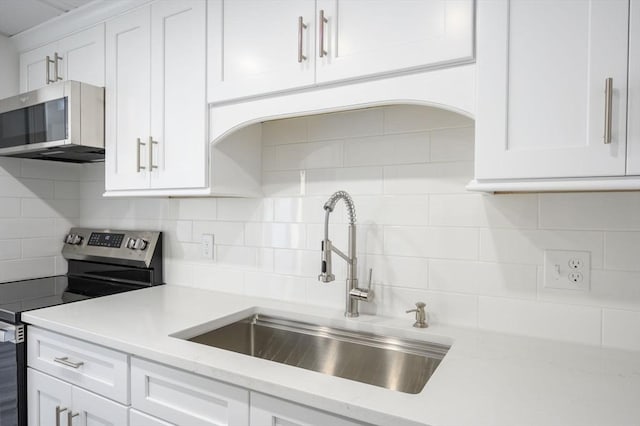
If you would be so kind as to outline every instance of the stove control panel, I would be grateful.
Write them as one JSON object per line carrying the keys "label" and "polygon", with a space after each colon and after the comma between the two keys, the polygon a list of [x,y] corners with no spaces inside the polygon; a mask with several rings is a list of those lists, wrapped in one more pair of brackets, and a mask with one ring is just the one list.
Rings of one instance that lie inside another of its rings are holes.
{"label": "stove control panel", "polygon": [[144,263],[148,268],[156,248],[161,242],[162,233],[157,231],[147,231],[115,230],[79,228],[72,228],[65,238],[62,253],[66,259],[83,260],[91,260],[101,262],[111,261],[117,259],[136,265]]}

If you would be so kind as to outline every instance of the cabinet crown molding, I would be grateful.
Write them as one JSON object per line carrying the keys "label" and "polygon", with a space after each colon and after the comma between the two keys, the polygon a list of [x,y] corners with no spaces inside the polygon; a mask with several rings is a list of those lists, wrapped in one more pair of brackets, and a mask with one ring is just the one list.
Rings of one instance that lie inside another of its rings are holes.
{"label": "cabinet crown molding", "polygon": [[87,28],[105,21],[112,17],[151,2],[151,0],[96,0],[85,5],[47,21],[34,27],[15,35],[10,38],[14,44],[18,52],[22,52],[33,49],[68,35]]}

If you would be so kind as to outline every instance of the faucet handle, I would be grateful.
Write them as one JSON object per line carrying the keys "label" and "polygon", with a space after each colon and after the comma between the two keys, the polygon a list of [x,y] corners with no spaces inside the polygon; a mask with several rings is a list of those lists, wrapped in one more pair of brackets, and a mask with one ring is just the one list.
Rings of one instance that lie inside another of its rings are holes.
{"label": "faucet handle", "polygon": [[415,318],[416,320],[413,326],[417,328],[427,328],[428,324],[426,320],[426,315],[425,310],[426,304],[423,302],[416,302],[416,308],[405,311],[408,313],[415,312],[416,314]]}
{"label": "faucet handle", "polygon": [[353,289],[349,292],[349,296],[353,298],[367,302],[371,302],[374,297],[374,292],[372,289],[372,267],[369,270],[369,280],[367,289],[357,287]]}

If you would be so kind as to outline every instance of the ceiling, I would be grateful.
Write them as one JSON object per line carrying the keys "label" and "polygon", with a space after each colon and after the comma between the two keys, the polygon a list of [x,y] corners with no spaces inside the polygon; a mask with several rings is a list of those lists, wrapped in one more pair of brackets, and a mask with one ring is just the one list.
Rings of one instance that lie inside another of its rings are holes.
{"label": "ceiling", "polygon": [[0,0],[0,34],[7,36],[11,36],[33,27],[39,24],[92,1],[93,0]]}

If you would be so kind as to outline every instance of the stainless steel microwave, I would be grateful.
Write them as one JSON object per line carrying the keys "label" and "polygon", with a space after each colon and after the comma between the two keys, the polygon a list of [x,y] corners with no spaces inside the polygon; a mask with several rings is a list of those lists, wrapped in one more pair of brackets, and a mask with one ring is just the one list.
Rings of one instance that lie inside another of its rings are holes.
{"label": "stainless steel microwave", "polygon": [[104,161],[104,88],[74,81],[62,81],[37,90],[0,100],[0,156],[6,156],[82,163],[100,161]]}

